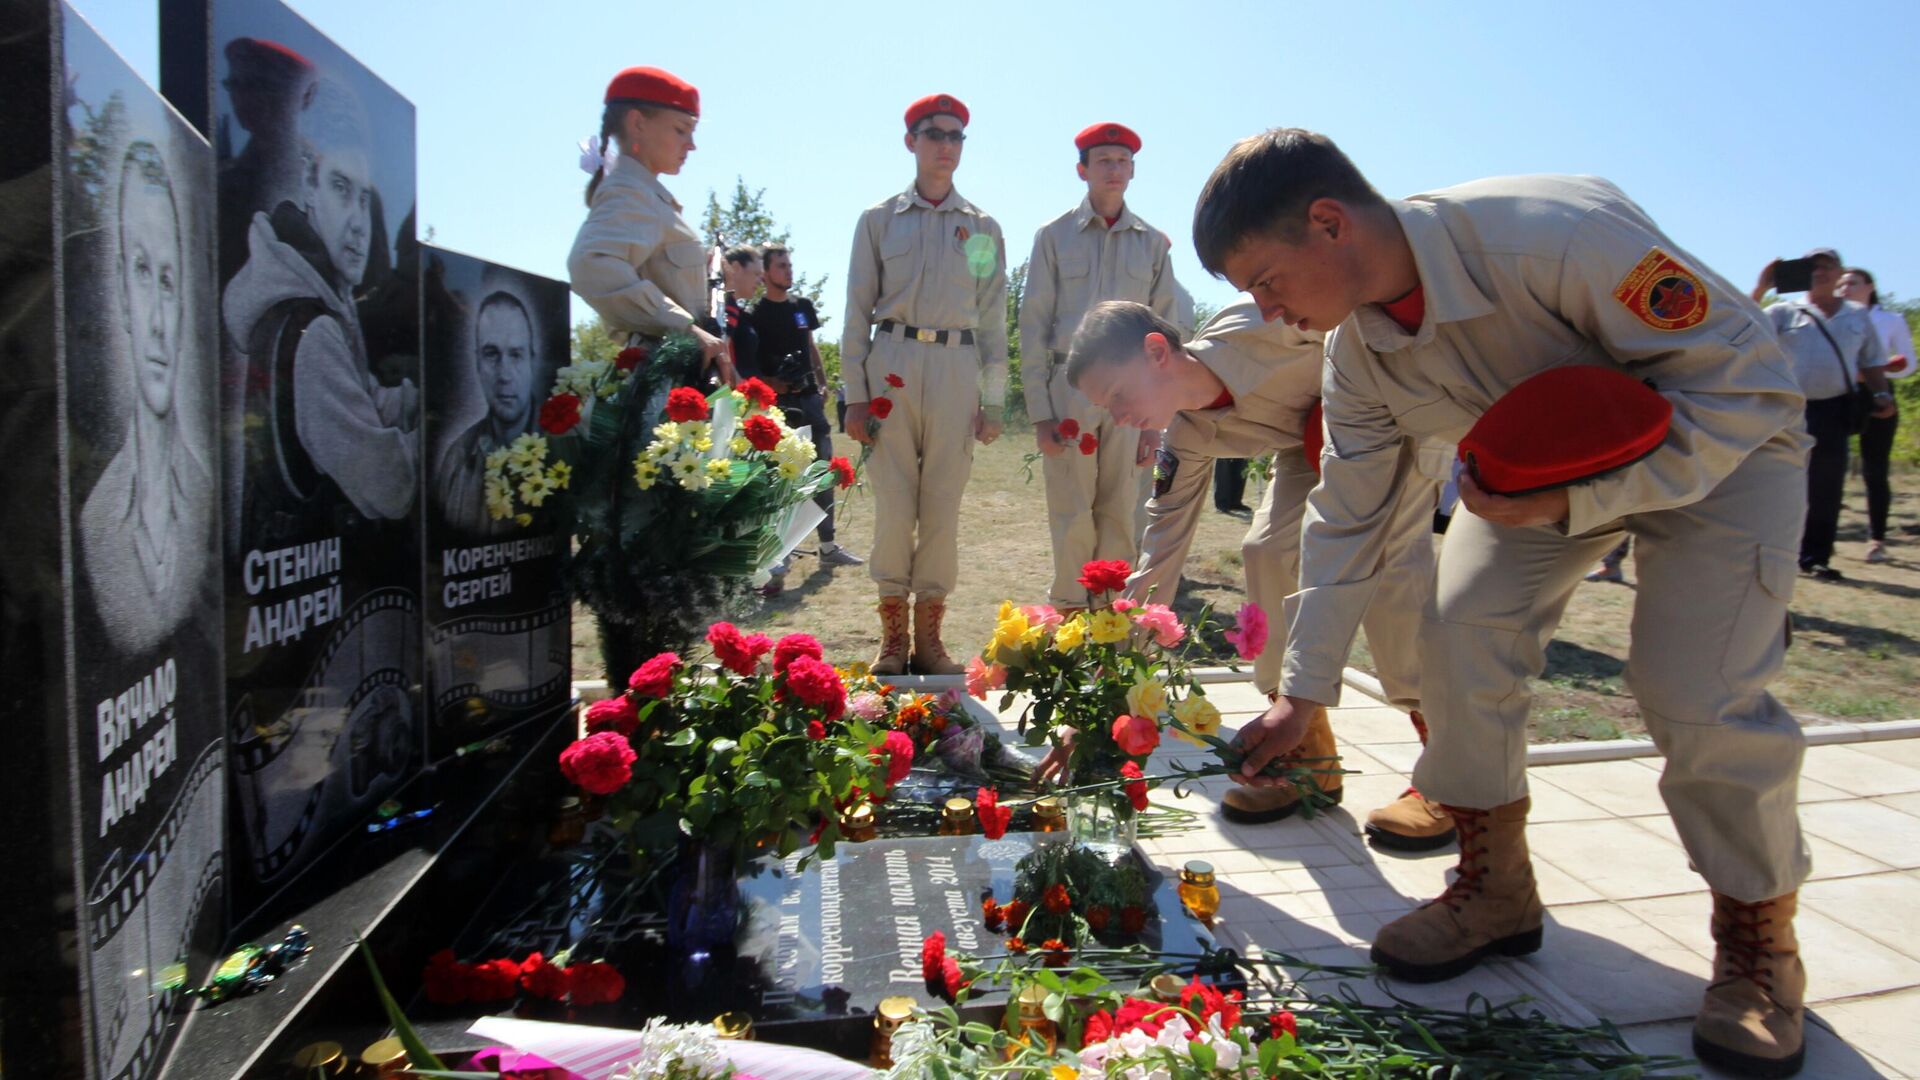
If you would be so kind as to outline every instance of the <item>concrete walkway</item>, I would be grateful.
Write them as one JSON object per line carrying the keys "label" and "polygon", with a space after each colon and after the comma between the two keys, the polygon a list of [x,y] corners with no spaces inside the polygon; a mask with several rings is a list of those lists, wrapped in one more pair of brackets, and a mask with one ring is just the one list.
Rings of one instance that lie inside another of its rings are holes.
{"label": "concrete walkway", "polygon": [[[1709,895],[1689,865],[1657,791],[1660,759],[1638,757],[1533,767],[1530,840],[1542,897],[1549,907],[1546,946],[1531,958],[1491,963],[1460,979],[1424,987],[1392,983],[1393,992],[1423,1004],[1460,1009],[1475,992],[1497,1003],[1527,995],[1530,1007],[1578,1025],[1608,1018],[1645,1052],[1689,1055],[1690,1024],[1710,972]],[[1809,1053],[1804,1076],[1821,1080],[1920,1076],[1920,812],[1920,738],[1879,739],[1809,748],[1799,797],[1815,865],[1796,920],[1810,979]],[[1224,897],[1219,924],[1226,941],[1245,952],[1280,951],[1320,963],[1365,964],[1367,945],[1380,925],[1441,892],[1456,858],[1452,848],[1412,858],[1372,850],[1360,832],[1367,811],[1400,795],[1421,747],[1407,718],[1350,690],[1332,719],[1350,769],[1343,806],[1314,820],[1249,827],[1227,824],[1216,811],[1226,780],[1209,781],[1183,801],[1158,791],[1155,798],[1200,813],[1197,829],[1142,842],[1147,853],[1169,870],[1197,857],[1215,865]],[[1208,687],[1232,730],[1264,710],[1264,698],[1243,682]],[[1199,763],[1204,753],[1177,742],[1157,755]],[[1385,997],[1375,985],[1352,986],[1369,999]]]}

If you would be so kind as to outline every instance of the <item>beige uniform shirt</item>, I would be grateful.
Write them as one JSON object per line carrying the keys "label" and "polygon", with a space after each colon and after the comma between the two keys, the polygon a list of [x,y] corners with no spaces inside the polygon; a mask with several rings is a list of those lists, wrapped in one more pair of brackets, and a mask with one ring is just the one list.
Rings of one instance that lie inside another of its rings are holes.
{"label": "beige uniform shirt", "polygon": [[707,252],[700,238],[681,217],[681,207],[656,176],[633,158],[622,155],[595,191],[587,220],[580,228],[568,260],[571,289],[593,307],[617,337],[633,332],[655,337],[689,329],[705,305]]}
{"label": "beige uniform shirt", "polygon": [[1004,239],[999,223],[952,190],[937,208],[910,187],[861,213],[851,251],[841,358],[847,404],[865,403],[873,395],[865,373],[875,328],[884,320],[928,330],[971,330],[983,376],[982,405],[1003,408],[1007,382],[1007,281]]}
{"label": "beige uniform shirt", "polygon": [[1580,535],[1632,514],[1689,505],[1704,497],[1754,450],[1774,439],[1795,440],[1804,398],[1764,316],[1747,296],[1669,240],[1638,206],[1607,181],[1591,177],[1534,176],[1486,179],[1391,204],[1411,247],[1425,295],[1426,318],[1414,334],[1405,333],[1378,305],[1361,306],[1329,336],[1323,396],[1328,440],[1321,483],[1309,500],[1303,539],[1300,591],[1291,599],[1283,692],[1328,704],[1337,700],[1342,663],[1375,583],[1383,552],[1381,529],[1409,467],[1400,452],[1402,438],[1456,444],[1491,403],[1533,373],[1568,364],[1614,365],[1653,384],[1675,407],[1665,445],[1635,465],[1570,488],[1566,534]]}
{"label": "beige uniform shirt", "polygon": [[1018,316],[1024,369],[1023,390],[1030,419],[1037,421],[1056,418],[1062,411],[1049,392],[1056,353],[1062,361],[1081,319],[1094,304],[1104,301],[1131,301],[1144,304],[1166,321],[1176,322],[1176,299],[1167,238],[1125,208],[1110,228],[1086,198],[1077,207],[1037,230]]}

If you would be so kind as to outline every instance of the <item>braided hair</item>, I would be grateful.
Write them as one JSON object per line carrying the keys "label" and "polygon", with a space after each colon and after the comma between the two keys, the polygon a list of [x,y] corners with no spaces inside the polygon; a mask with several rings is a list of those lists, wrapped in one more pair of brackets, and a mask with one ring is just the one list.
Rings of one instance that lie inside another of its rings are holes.
{"label": "braided hair", "polygon": [[[628,111],[638,111],[648,118],[656,115],[663,106],[631,99],[615,99],[606,103],[603,113],[599,141],[600,157],[604,161],[609,140],[619,135]],[[586,204],[591,207],[594,194],[605,175],[605,164],[591,176],[585,192]]]}

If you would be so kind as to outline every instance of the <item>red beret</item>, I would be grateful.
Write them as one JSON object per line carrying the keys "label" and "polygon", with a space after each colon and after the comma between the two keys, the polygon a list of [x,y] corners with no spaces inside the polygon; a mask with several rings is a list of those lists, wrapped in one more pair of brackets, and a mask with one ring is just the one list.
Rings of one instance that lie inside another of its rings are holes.
{"label": "red beret", "polygon": [[251,76],[269,78],[304,75],[314,71],[314,65],[300,53],[281,43],[270,40],[239,37],[229,41],[223,49],[233,74],[237,76]]}
{"label": "red beret", "polygon": [[1571,365],[1532,375],[1494,403],[1461,440],[1457,451],[1476,481],[1490,493],[1514,496],[1566,486],[1616,470],[1648,456],[1664,442],[1672,412],[1671,403],[1652,388],[1615,368]]}
{"label": "red beret", "polygon": [[964,128],[970,121],[970,114],[964,103],[954,96],[947,94],[930,94],[915,101],[909,106],[905,114],[906,127],[910,130],[921,120],[930,116],[943,113],[954,116]]}
{"label": "red beret", "polygon": [[610,103],[619,100],[643,102],[672,108],[699,117],[699,91],[688,82],[662,69],[641,66],[628,68],[618,73],[608,85],[604,101]]}
{"label": "red beret", "polygon": [[1140,137],[1132,130],[1121,124],[1107,122],[1094,124],[1082,130],[1075,138],[1075,145],[1078,150],[1084,152],[1103,145],[1117,145],[1127,148],[1130,152],[1139,153],[1141,146]]}
{"label": "red beret", "polygon": [[1316,398],[1314,403],[1306,415],[1302,436],[1302,453],[1318,476],[1321,470],[1321,456],[1324,445],[1324,431],[1322,402]]}

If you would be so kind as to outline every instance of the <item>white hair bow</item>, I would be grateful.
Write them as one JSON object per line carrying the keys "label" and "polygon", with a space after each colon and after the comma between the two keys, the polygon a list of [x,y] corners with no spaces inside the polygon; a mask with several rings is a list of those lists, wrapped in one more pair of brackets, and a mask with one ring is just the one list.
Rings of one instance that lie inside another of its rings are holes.
{"label": "white hair bow", "polygon": [[604,150],[600,149],[599,135],[583,138],[577,145],[580,152],[579,168],[590,175],[602,172],[612,172],[617,162],[618,148],[609,140]]}

